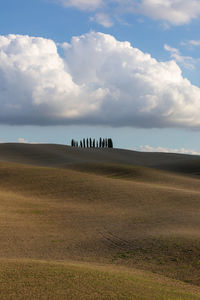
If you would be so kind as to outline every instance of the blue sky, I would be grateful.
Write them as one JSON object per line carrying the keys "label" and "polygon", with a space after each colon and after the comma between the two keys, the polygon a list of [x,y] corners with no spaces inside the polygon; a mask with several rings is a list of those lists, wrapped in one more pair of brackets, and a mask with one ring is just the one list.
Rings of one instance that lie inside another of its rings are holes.
{"label": "blue sky", "polygon": [[15,141],[67,143],[73,138],[109,136],[113,138],[116,147],[149,151],[173,151],[185,153],[200,153],[200,118],[200,58],[199,54],[200,44],[199,28],[200,22],[200,0],[109,0],[36,0],[32,1],[22,0],[0,1],[0,102],[1,106],[0,117],[0,141],[8,142]]}

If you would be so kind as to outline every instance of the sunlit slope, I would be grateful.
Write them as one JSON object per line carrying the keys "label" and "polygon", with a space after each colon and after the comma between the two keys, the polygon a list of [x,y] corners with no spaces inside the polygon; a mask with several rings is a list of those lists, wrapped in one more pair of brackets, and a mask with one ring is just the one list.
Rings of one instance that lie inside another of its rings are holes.
{"label": "sunlit slope", "polygon": [[14,299],[18,299],[22,300],[29,299],[36,300],[40,299],[77,300],[77,299],[84,300],[107,299],[111,300],[115,299],[126,300],[147,300],[151,299],[156,300],[167,300],[165,299],[175,300],[179,299],[184,300],[195,300],[200,299],[200,289],[196,287],[163,277],[154,275],[146,272],[142,272],[134,269],[130,270],[123,268],[116,268],[109,266],[98,266],[91,264],[84,264],[64,262],[60,263],[56,262],[50,262],[26,260],[17,261],[9,260],[0,260],[0,296],[1,300]]}
{"label": "sunlit slope", "polygon": [[[61,167],[63,168],[83,163],[111,163],[135,165],[150,166],[173,170],[177,170],[180,163],[181,165],[193,163],[193,165],[200,164],[200,157],[196,156],[179,154],[165,153],[145,153],[134,151],[119,149],[102,149],[88,148],[84,149],[62,145],[52,144],[38,144],[8,143],[6,144],[0,144],[0,161],[6,161],[45,166],[56,167]],[[182,171],[185,168],[181,167]]]}
{"label": "sunlit slope", "polygon": [[0,163],[0,257],[21,259],[70,260],[115,264],[148,270],[173,278],[200,285],[200,185],[197,179],[139,167],[131,167],[113,164],[94,165],[80,171],[41,167],[28,166],[11,163]]}

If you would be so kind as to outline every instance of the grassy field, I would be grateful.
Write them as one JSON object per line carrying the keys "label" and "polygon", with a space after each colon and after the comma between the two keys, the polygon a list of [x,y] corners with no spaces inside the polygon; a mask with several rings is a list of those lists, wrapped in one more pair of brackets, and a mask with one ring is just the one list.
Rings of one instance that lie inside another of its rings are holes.
{"label": "grassy field", "polygon": [[117,269],[109,266],[101,266],[90,264],[84,264],[68,262],[62,263],[57,262],[29,261],[1,260],[0,279],[1,284],[0,295],[1,300],[12,299],[36,299],[56,299],[60,300],[64,299],[75,300],[79,299],[83,300],[88,299],[94,300],[105,299],[119,299],[123,300],[142,299],[147,300],[151,299],[160,300],[176,300],[180,299],[189,300],[200,300],[199,289],[191,285],[182,283],[175,280],[171,280],[161,276],[157,276],[153,274],[132,269],[132,270],[118,267]]}
{"label": "grassy field", "polygon": [[97,161],[85,162],[81,160],[61,168],[47,167],[33,165],[34,155],[31,166],[12,162],[0,162],[0,299],[189,299],[200,299],[200,188],[199,179],[194,172],[175,173],[143,167],[113,162]]}

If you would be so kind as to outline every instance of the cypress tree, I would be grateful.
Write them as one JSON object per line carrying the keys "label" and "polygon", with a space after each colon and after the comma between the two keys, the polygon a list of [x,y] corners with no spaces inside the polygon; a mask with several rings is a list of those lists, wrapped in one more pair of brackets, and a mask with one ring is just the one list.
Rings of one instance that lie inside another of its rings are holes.
{"label": "cypress tree", "polygon": [[97,149],[99,147],[98,142],[97,140],[96,145]]}
{"label": "cypress tree", "polygon": [[82,141],[80,141],[80,142],[80,146],[82,149],[83,145]]}
{"label": "cypress tree", "polygon": [[91,149],[92,146],[92,139],[90,137],[89,143]]}
{"label": "cypress tree", "polygon": [[111,138],[111,148],[113,148],[113,142]]}
{"label": "cypress tree", "polygon": [[102,143],[102,148],[106,147],[105,146],[105,140],[103,138]]}
{"label": "cypress tree", "polygon": [[113,142],[111,138],[109,138],[108,141],[108,148],[113,148]]}
{"label": "cypress tree", "polygon": [[100,149],[102,146],[102,140],[100,136],[99,145]]}
{"label": "cypress tree", "polygon": [[87,149],[89,146],[89,142],[88,137],[86,141]]}
{"label": "cypress tree", "polygon": [[85,137],[83,140],[83,146],[85,149],[86,144],[85,141]]}
{"label": "cypress tree", "polygon": [[93,148],[95,148],[95,139],[93,139]]}
{"label": "cypress tree", "polygon": [[71,141],[71,146],[74,147],[75,147],[75,140],[73,138]]}
{"label": "cypress tree", "polygon": [[105,142],[105,146],[107,149],[108,145],[108,139],[106,137]]}

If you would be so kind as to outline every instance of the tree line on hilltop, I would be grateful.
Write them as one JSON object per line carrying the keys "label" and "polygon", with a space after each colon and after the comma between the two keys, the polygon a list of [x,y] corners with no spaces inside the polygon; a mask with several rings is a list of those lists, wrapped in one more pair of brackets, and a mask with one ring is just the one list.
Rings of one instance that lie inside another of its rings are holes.
{"label": "tree line on hilltop", "polygon": [[79,142],[74,140],[73,138],[71,141],[71,145],[72,147],[89,148],[113,148],[113,142],[111,138],[101,138],[98,140],[97,140],[90,138],[85,138]]}

